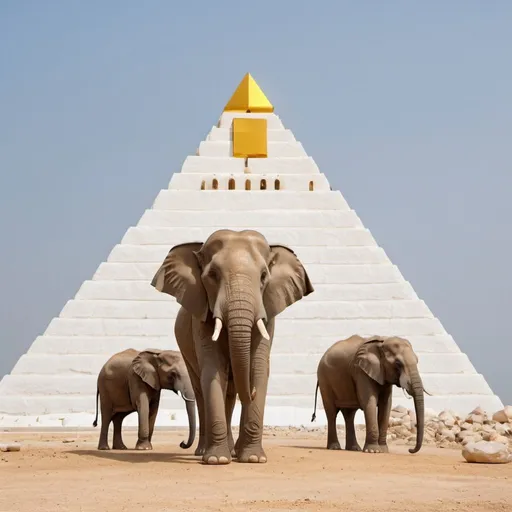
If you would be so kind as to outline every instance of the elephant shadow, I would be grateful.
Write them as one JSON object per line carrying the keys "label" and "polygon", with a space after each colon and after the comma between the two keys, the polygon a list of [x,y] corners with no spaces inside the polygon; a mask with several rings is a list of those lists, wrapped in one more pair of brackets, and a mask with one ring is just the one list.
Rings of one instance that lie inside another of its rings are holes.
{"label": "elephant shadow", "polygon": [[66,453],[78,456],[90,456],[106,460],[113,460],[126,463],[148,463],[152,462],[163,463],[173,463],[184,464],[197,463],[197,457],[192,454],[186,455],[169,452],[161,452],[150,450],[146,451],[140,450],[108,450],[86,449],[84,450],[72,450]]}

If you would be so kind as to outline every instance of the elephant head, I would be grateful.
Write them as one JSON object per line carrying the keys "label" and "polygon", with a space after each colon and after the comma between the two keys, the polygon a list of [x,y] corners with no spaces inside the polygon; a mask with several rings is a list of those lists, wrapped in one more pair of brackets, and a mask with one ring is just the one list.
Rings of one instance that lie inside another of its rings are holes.
{"label": "elephant head", "polygon": [[225,229],[214,232],[204,243],[189,243],[173,247],[150,283],[158,290],[171,295],[199,321],[215,323],[212,341],[216,342],[224,326],[227,332],[230,355],[235,386],[242,404],[250,403],[255,394],[250,381],[251,369],[251,343],[253,328],[257,327],[262,337],[268,340],[269,336],[266,327],[269,321],[289,306],[314,291],[305,269],[293,251],[283,246],[270,245],[261,233],[251,230],[236,231]]}
{"label": "elephant head", "polygon": [[196,430],[195,397],[190,378],[184,361],[180,353],[176,351],[168,350],[146,349],[138,354],[132,362],[132,367],[135,374],[150,387],[156,391],[163,389],[171,390],[180,395],[185,400],[189,424],[189,437],[186,443],[181,442],[180,446],[185,449],[190,447],[194,442]]}
{"label": "elephant head", "polygon": [[409,453],[415,453],[420,450],[423,441],[424,425],[424,389],[418,369],[418,358],[408,340],[398,337],[372,337],[361,346],[355,356],[355,364],[361,368],[368,376],[381,385],[392,384],[404,389],[413,397],[417,419],[417,431],[416,446]]}

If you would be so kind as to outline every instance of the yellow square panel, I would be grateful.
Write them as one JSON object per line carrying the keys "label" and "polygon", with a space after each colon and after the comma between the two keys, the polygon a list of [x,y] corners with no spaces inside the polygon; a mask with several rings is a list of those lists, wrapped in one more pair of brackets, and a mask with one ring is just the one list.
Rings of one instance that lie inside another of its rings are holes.
{"label": "yellow square panel", "polygon": [[233,156],[241,158],[267,158],[267,120],[260,118],[234,118],[232,127],[233,147]]}

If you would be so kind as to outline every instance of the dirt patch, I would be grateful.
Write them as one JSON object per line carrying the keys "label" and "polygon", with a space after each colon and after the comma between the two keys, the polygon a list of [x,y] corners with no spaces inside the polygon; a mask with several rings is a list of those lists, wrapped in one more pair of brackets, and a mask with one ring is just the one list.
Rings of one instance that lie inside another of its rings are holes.
{"label": "dirt patch", "polygon": [[[200,464],[192,450],[181,450],[178,443],[187,437],[187,431],[156,431],[151,452],[123,451],[100,452],[96,450],[98,432],[34,433],[0,433],[0,442],[22,442],[22,451],[0,454],[0,512],[87,512],[147,510],[154,512],[181,511],[329,511],[349,510],[353,512],[381,511],[391,512],[412,510],[422,512],[467,511],[486,512],[511,510],[512,494],[512,465],[472,465],[465,462],[459,450],[442,449],[426,446],[417,454],[409,454],[405,445],[390,445],[391,454],[367,454],[325,450],[325,433],[269,431],[265,436],[265,447],[269,461],[262,465],[240,464],[234,462],[228,466],[208,467]],[[135,432],[127,431],[124,436],[127,447],[133,447],[136,439]]]}

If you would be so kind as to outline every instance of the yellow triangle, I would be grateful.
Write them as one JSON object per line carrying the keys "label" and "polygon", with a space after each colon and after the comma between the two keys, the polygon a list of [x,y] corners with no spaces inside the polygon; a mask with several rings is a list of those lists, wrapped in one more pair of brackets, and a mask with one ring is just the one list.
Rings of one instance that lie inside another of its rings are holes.
{"label": "yellow triangle", "polygon": [[275,109],[251,75],[247,73],[242,80],[223,110],[225,111],[272,113]]}

